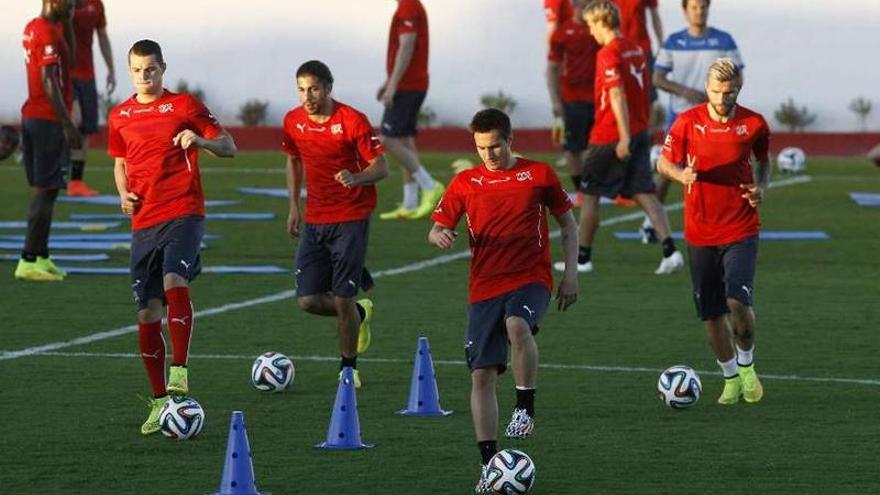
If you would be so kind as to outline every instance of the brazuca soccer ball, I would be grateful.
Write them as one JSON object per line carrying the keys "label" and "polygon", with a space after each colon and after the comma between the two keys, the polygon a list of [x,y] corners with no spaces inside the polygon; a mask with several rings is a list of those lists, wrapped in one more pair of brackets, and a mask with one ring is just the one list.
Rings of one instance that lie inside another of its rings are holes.
{"label": "brazuca soccer ball", "polygon": [[286,355],[276,352],[267,352],[258,357],[253,364],[251,376],[253,385],[259,390],[270,392],[280,392],[290,388],[293,382],[295,374],[295,369],[293,363]]}
{"label": "brazuca soccer ball", "polygon": [[536,470],[532,459],[525,453],[519,450],[511,449],[506,449],[495,454],[489,463],[488,478],[491,489],[496,493],[508,495],[519,495],[528,492],[534,483]]}
{"label": "brazuca soccer ball", "polygon": [[777,166],[780,172],[795,174],[804,172],[806,168],[806,157],[804,152],[802,149],[795,147],[786,147],[777,155]]}
{"label": "brazuca soccer ball", "polygon": [[159,419],[162,433],[167,437],[179,440],[185,440],[193,438],[197,436],[203,428],[205,420],[205,412],[198,402],[191,398],[187,397],[171,397],[163,406],[160,412]]}
{"label": "brazuca soccer ball", "polygon": [[696,372],[690,367],[683,365],[677,365],[664,370],[660,375],[657,386],[659,397],[667,406],[677,409],[681,409],[690,407],[697,403],[701,395],[702,387],[700,379]]}

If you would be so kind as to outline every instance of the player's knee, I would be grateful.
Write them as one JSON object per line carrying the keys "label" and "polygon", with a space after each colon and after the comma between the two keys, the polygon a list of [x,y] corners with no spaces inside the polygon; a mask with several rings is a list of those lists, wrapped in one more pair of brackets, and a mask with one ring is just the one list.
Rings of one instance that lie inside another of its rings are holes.
{"label": "player's knee", "polygon": [[523,345],[533,338],[530,326],[523,318],[516,316],[508,318],[506,322],[508,337],[512,345],[517,346]]}
{"label": "player's knee", "polygon": [[163,281],[165,290],[178,287],[188,287],[188,280],[184,277],[179,274],[175,273],[168,273],[163,277]]}
{"label": "player's knee", "polygon": [[151,299],[147,302],[147,306],[138,310],[137,317],[139,323],[144,324],[149,324],[161,321],[163,310],[163,302],[159,299]]}
{"label": "player's knee", "polygon": [[297,298],[297,304],[301,310],[310,313],[317,314],[319,311],[319,306],[318,301],[315,297],[309,296],[305,296]]}
{"label": "player's knee", "polygon": [[741,318],[747,315],[750,310],[750,306],[741,301],[737,298],[729,297],[726,302],[729,309],[734,318]]}
{"label": "player's knee", "polygon": [[498,373],[496,368],[491,367],[489,368],[481,368],[475,369],[471,372],[472,384],[473,388],[479,390],[494,388],[497,380]]}

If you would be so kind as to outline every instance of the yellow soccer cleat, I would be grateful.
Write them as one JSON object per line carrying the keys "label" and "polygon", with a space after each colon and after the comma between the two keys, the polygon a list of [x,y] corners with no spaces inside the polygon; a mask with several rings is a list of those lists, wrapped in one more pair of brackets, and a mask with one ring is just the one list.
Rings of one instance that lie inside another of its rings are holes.
{"label": "yellow soccer cleat", "polygon": [[739,369],[742,385],[742,391],[743,399],[748,403],[757,403],[763,398],[763,387],[754,369],[754,365],[753,364],[746,367],[740,367]]}
{"label": "yellow soccer cleat", "polygon": [[371,328],[370,326],[373,314],[373,302],[369,299],[362,299],[357,301],[357,304],[361,306],[364,309],[365,315],[358,329],[358,340],[357,351],[359,355],[364,352],[369,348],[371,341]]}
{"label": "yellow soccer cleat", "polygon": [[169,378],[166,387],[167,392],[171,395],[184,396],[188,394],[188,368],[181,366],[170,366],[169,371]]}
{"label": "yellow soccer cleat", "polygon": [[20,258],[14,274],[15,279],[19,280],[36,281],[60,281],[64,280],[64,276],[59,274],[48,271],[41,266],[38,261],[30,262]]}
{"label": "yellow soccer cleat", "polygon": [[389,220],[410,219],[416,210],[406,208],[400,203],[397,208],[393,210],[379,214],[379,218],[382,220]]}
{"label": "yellow soccer cleat", "polygon": [[150,413],[147,419],[141,427],[141,433],[144,435],[149,435],[158,432],[161,428],[159,418],[161,410],[165,403],[170,399],[168,395],[158,398],[147,399],[147,404],[150,409]]}
{"label": "yellow soccer cleat", "polygon": [[727,405],[737,404],[742,394],[742,382],[740,376],[738,375],[732,378],[726,378],[724,381],[724,387],[721,396],[717,399],[718,404]]}
{"label": "yellow soccer cleat", "polygon": [[[361,388],[362,384],[359,374],[359,370],[357,369],[353,369],[353,379],[356,390],[357,389]],[[338,380],[342,382],[343,372],[344,371],[340,371],[338,376]]]}
{"label": "yellow soccer cleat", "polygon": [[67,273],[55,265],[51,258],[46,257],[46,258],[38,256],[36,263],[39,267],[45,271],[58,275],[62,277],[66,277]]}
{"label": "yellow soccer cleat", "polygon": [[437,180],[433,189],[429,191],[422,191],[422,196],[419,206],[409,218],[414,219],[418,219],[426,217],[432,213],[434,209],[441,199],[445,190],[445,186]]}

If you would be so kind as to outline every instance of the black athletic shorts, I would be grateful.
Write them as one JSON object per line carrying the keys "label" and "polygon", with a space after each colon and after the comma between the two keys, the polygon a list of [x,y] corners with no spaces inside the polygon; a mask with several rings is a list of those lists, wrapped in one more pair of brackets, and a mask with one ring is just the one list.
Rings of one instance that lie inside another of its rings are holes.
{"label": "black athletic shorts", "polygon": [[372,285],[372,280],[365,268],[365,260],[368,240],[369,220],[323,224],[305,224],[297,247],[295,276],[297,297],[331,293],[336,296],[350,298],[356,296],[360,289],[369,290]]}
{"label": "black athletic shorts", "polygon": [[499,373],[505,372],[508,353],[508,339],[506,325],[507,318],[517,316],[523,318],[530,326],[534,335],[538,332],[538,326],[549,304],[550,294],[543,284],[532,283],[484,301],[468,305],[468,320],[465,338],[465,355],[469,370],[496,367]]}
{"label": "black athletic shorts", "polygon": [[616,156],[616,143],[599,145],[590,143],[586,151],[582,176],[582,192],[592,195],[613,198],[620,195],[626,198],[631,198],[636,194],[657,192],[653,179],[650,162],[650,153],[651,143],[648,131],[643,131],[633,136],[630,146],[631,155],[625,163]]}
{"label": "black athletic shorts", "polygon": [[98,129],[98,98],[95,80],[91,79],[88,80],[72,80],[75,100],[78,105],[80,114],[80,121],[79,128],[82,133],[86,135],[96,133]]}
{"label": "black athletic shorts", "polygon": [[694,300],[698,317],[705,321],[717,318],[729,312],[726,299],[731,298],[752,307],[753,285],[758,247],[758,236],[752,236],[726,245],[716,246],[695,246],[688,243],[689,261],[694,293]]}
{"label": "black athletic shorts", "polygon": [[581,101],[563,102],[564,119],[565,131],[563,149],[573,153],[579,153],[586,149],[588,137],[594,121],[594,104],[590,102]]}
{"label": "black athletic shorts", "polygon": [[62,123],[46,120],[24,119],[22,123],[22,146],[23,162],[29,186],[47,189],[62,189],[66,187],[65,179],[70,163],[70,151],[63,130]]}
{"label": "black athletic shorts", "polygon": [[140,309],[145,309],[150,299],[161,299],[165,302],[164,291],[164,274],[175,273],[191,282],[201,271],[200,249],[204,233],[204,218],[196,215],[189,215],[173,219],[154,226],[133,231],[131,249],[130,275],[134,299]]}
{"label": "black athletic shorts", "polygon": [[381,135],[391,137],[408,137],[417,135],[417,126],[418,114],[426,96],[426,92],[405,90],[401,90],[396,92],[391,106],[385,108],[382,119],[381,128]]}

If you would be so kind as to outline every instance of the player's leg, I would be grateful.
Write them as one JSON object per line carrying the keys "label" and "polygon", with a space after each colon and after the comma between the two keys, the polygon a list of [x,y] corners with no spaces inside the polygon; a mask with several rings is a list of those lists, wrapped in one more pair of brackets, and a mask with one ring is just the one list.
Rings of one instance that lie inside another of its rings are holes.
{"label": "player's leg", "polygon": [[581,181],[582,157],[585,152],[589,129],[591,129],[594,109],[592,103],[577,101],[573,102],[565,102],[563,106],[565,129],[563,145],[563,155],[576,195],[575,206],[581,206],[584,199],[581,189]]}
{"label": "player's leg", "polygon": [[475,488],[475,493],[491,493],[488,477],[488,464],[498,450],[497,443],[498,411],[496,388],[498,373],[497,368],[491,367],[471,370],[472,386],[470,401],[471,412],[477,444],[481,458],[481,472]]}
{"label": "player's leg", "polygon": [[758,242],[757,235],[728,245],[721,256],[725,275],[724,280],[727,306],[730,312],[730,320],[736,344],[736,356],[743,387],[743,398],[751,404],[760,401],[763,395],[763,387],[755,371],[753,357],[755,333],[755,316],[752,306],[753,282],[757,256]]}
{"label": "player's leg", "polygon": [[88,150],[88,136],[97,132],[98,114],[98,100],[95,80],[72,80],[75,99],[73,113],[74,119],[83,135],[82,148],[71,150],[71,162],[70,179],[67,190],[69,196],[93,196],[99,194],[96,190],[89,188],[83,179],[84,171]]}

